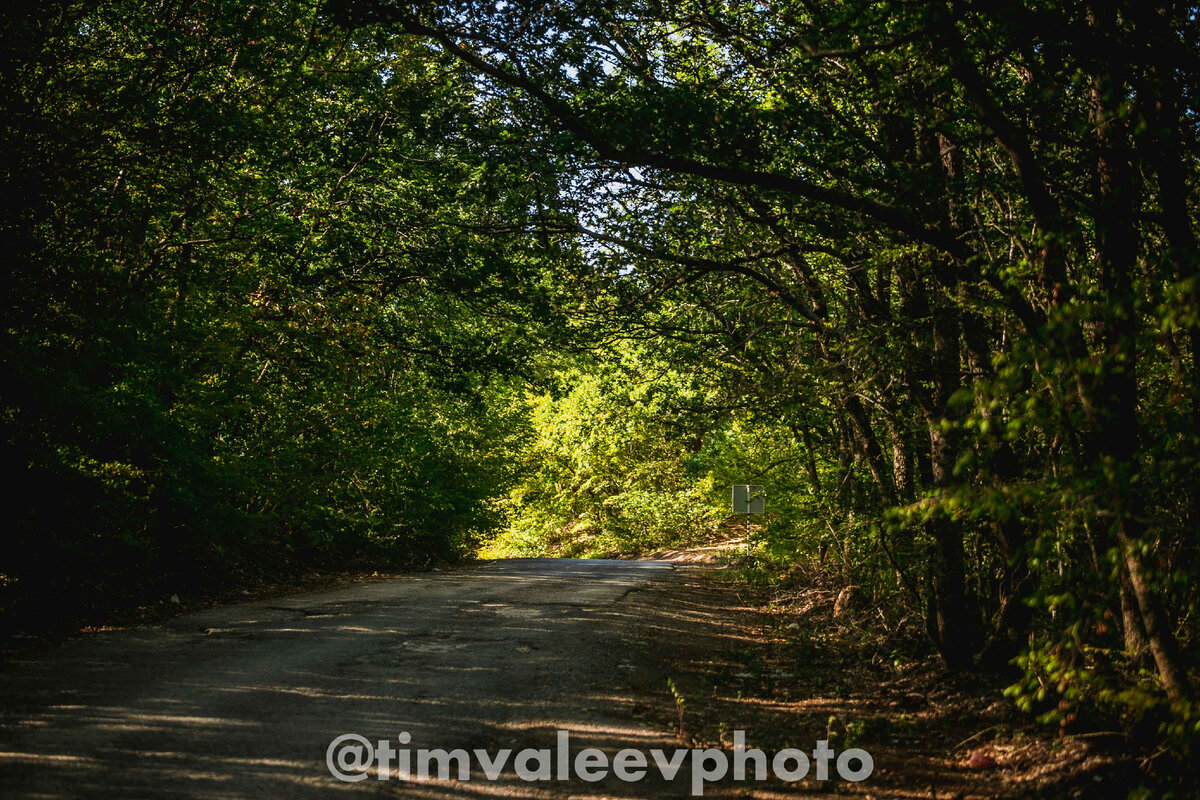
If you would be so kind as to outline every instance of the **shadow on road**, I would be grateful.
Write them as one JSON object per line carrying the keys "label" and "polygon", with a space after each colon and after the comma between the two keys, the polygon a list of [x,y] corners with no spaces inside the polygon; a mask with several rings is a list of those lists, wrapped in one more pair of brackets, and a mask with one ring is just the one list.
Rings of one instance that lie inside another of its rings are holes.
{"label": "shadow on road", "polygon": [[[156,626],[98,634],[18,656],[0,668],[4,705],[0,742],[0,794],[6,797],[280,797],[323,797],[336,791],[436,797],[547,796],[645,793],[655,781],[634,785],[611,777],[599,782],[524,782],[508,768],[499,781],[488,781],[474,760],[472,780],[416,783],[370,778],[349,784],[330,776],[325,751],[334,738],[349,732],[398,747],[401,732],[411,735],[410,748],[483,749],[555,748],[555,731],[570,731],[572,754],[585,747],[674,750],[678,743],[660,726],[645,726],[628,691],[631,679],[662,681],[642,673],[640,637],[705,636],[684,608],[658,609],[652,619],[624,598],[649,583],[672,580],[673,566],[659,562],[527,559],[486,563],[475,568],[392,580],[196,613]],[[664,787],[672,797],[686,794],[685,785]]]}

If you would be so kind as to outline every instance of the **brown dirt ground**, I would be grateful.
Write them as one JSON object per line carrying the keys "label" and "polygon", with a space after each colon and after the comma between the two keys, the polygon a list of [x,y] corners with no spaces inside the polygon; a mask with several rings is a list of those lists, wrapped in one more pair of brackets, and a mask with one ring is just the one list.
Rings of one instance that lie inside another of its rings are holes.
{"label": "brown dirt ground", "polygon": [[946,675],[935,658],[897,653],[894,634],[881,629],[868,607],[834,620],[835,592],[815,575],[800,576],[770,589],[754,589],[711,564],[714,553],[685,552],[661,555],[681,562],[682,580],[665,583],[629,598],[648,610],[633,640],[655,667],[630,679],[636,713],[643,721],[668,728],[678,724],[677,708],[665,680],[671,677],[684,701],[683,740],[693,746],[732,747],[731,731],[745,730],[748,745],[771,753],[792,745],[810,753],[817,740],[827,738],[836,750],[858,745],[873,754],[875,772],[860,784],[832,781],[821,787],[811,776],[796,784],[771,783],[713,786],[705,795],[769,798],[795,793],[933,800],[968,800],[972,798],[1123,798],[1137,782],[1136,762],[1104,736],[1057,737],[1014,708],[1002,695],[1003,683]]}

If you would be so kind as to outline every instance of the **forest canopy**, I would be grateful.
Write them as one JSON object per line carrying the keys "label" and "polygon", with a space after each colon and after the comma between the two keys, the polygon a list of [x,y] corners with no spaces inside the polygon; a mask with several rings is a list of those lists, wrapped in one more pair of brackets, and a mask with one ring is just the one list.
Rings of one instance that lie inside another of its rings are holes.
{"label": "forest canopy", "polygon": [[3,437],[12,482],[11,546],[0,572],[3,612],[16,619],[345,562],[422,566],[479,553],[631,555],[725,536],[730,483],[766,485],[769,512],[750,545],[773,564],[818,563],[904,619],[918,619],[949,670],[1020,670],[1016,700],[1060,720],[1085,700],[1142,713],[1169,708],[1177,732],[1192,731],[1200,503],[1200,262],[1196,239],[1198,35],[1195,8],[1173,3],[607,1],[410,3],[370,0],[255,5],[165,1],[19,5],[3,19],[4,234]]}

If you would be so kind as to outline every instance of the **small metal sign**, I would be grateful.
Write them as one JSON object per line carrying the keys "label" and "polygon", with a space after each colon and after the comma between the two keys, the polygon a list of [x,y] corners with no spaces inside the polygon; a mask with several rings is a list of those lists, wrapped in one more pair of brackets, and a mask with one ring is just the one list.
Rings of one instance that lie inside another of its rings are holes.
{"label": "small metal sign", "polygon": [[765,514],[765,499],[762,485],[732,485],[732,514]]}

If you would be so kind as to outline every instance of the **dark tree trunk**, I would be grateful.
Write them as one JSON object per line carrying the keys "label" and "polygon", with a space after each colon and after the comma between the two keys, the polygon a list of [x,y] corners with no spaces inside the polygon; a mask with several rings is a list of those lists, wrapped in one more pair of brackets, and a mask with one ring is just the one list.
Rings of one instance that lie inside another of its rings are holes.
{"label": "dark tree trunk", "polygon": [[822,488],[816,461],[816,454],[811,437],[810,427],[806,422],[800,424],[798,428],[805,451],[805,467],[811,487],[815,495],[819,495]]}
{"label": "dark tree trunk", "polygon": [[[1108,300],[1102,338],[1105,349],[1101,370],[1089,403],[1093,435],[1091,446],[1096,462],[1103,465],[1106,490],[1104,500],[1144,626],[1148,645],[1167,696],[1174,701],[1187,697],[1189,687],[1175,635],[1159,594],[1155,591],[1141,554],[1144,532],[1142,496],[1133,482],[1139,467],[1139,420],[1137,410],[1137,338],[1140,322],[1132,279],[1140,244],[1135,221],[1138,199],[1132,181],[1127,132],[1116,106],[1124,92],[1125,82],[1120,75],[1100,75],[1092,85],[1092,102],[1096,142],[1097,207],[1095,214],[1102,287]],[[1111,10],[1097,12],[1093,20],[1103,29],[1115,25]]]}
{"label": "dark tree trunk", "polygon": [[1122,618],[1122,631],[1125,653],[1133,662],[1142,661],[1148,650],[1148,646],[1145,629],[1141,616],[1139,605],[1130,580],[1128,569],[1122,563],[1119,570],[1118,587]]}
{"label": "dark tree trunk", "polygon": [[[970,606],[966,584],[962,523],[945,514],[938,514],[929,524],[934,543],[932,566],[933,587],[932,592],[938,649],[950,670],[966,670],[973,666],[972,657],[979,642],[978,623],[968,613]],[[954,427],[954,415],[950,407],[951,399],[961,386],[960,343],[961,326],[956,310],[940,297],[932,305],[932,376],[934,388],[927,416],[932,485],[937,490],[945,492],[953,488],[955,483],[954,469],[960,452],[960,436]],[[944,263],[934,264],[934,280],[948,297],[956,296],[956,280],[951,265]]]}
{"label": "dark tree trunk", "polygon": [[[971,668],[974,647],[977,642],[976,628],[968,613],[962,528],[960,523],[944,515],[939,515],[929,523],[929,531],[934,541],[932,564],[932,604],[938,649],[949,669],[959,671]],[[948,486],[953,465],[955,447],[951,444],[949,435],[936,426],[931,426],[930,438],[934,485],[940,488]]]}

